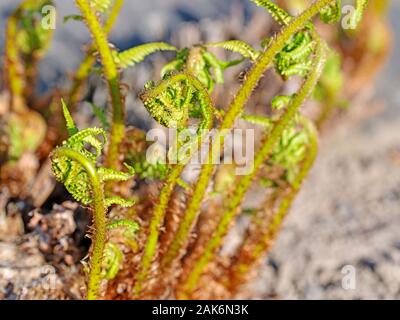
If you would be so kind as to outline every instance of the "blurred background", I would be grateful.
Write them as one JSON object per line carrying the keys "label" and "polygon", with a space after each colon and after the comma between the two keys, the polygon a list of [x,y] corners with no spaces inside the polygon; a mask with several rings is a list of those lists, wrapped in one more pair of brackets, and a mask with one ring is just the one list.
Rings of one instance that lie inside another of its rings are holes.
{"label": "blurred background", "polygon": [[[251,298],[321,299],[325,298],[356,299],[400,298],[400,63],[400,1],[393,1],[390,16],[394,42],[391,54],[379,76],[376,86],[370,86],[371,102],[360,106],[323,133],[320,154],[312,173],[296,202],[272,251],[264,263],[251,287]],[[178,29],[191,28],[198,24],[206,28],[213,20],[222,20],[229,16],[246,21],[258,8],[246,0],[130,0],[125,2],[120,18],[111,36],[111,40],[118,48],[125,49],[142,42],[173,39]],[[77,13],[72,1],[56,0],[59,15],[55,39],[48,55],[41,63],[41,90],[66,80],[60,77],[64,72],[72,72],[84,56],[78,48],[89,41],[88,32],[82,24],[74,21],[63,24],[62,17],[69,14]],[[4,30],[6,18],[16,6],[16,0],[2,0],[0,4],[0,30]],[[355,269],[356,283],[354,288],[344,288],[343,281],[347,265]],[[4,34],[0,33],[0,43],[3,44]],[[134,76],[141,78],[139,70]],[[133,97],[131,108],[136,104]]]}

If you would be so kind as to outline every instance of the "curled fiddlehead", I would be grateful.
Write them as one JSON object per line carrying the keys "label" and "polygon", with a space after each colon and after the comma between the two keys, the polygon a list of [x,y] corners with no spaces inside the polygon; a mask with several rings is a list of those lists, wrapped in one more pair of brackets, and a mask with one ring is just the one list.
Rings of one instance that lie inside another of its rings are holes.
{"label": "curled fiddlehead", "polygon": [[[276,167],[284,169],[284,177],[287,182],[292,183],[298,171],[298,165],[303,159],[309,143],[307,132],[299,129],[299,123],[302,116],[298,113],[293,120],[282,133],[281,137],[274,147],[267,161],[269,166]],[[277,121],[279,121],[279,117],[268,118],[263,116],[246,115],[241,118],[254,124],[263,126],[267,133],[272,129]],[[272,100],[273,109],[278,110],[284,110],[291,102],[291,100],[295,98],[295,96],[277,96]],[[262,184],[270,185],[271,182],[264,179]]]}
{"label": "curled fiddlehead", "polygon": [[202,84],[194,77],[189,74],[183,73],[172,75],[166,75],[162,81],[157,84],[152,81],[146,84],[145,88],[140,97],[151,116],[159,123],[168,128],[173,128],[182,129],[188,127],[188,121],[190,117],[201,119],[199,125],[199,129],[204,129],[210,125],[214,109],[210,103],[210,99]]}
{"label": "curled fiddlehead", "polygon": [[[308,29],[313,28],[313,26],[308,22],[307,27],[293,35],[279,53],[275,56],[274,63],[277,73],[285,79],[294,75],[305,76],[310,69],[312,62],[311,56],[314,50],[314,42]],[[283,26],[288,26],[292,18],[289,14],[273,2],[266,0],[251,0],[258,5],[264,7],[272,16],[277,22]]]}
{"label": "curled fiddlehead", "polygon": [[322,10],[320,14],[320,17],[323,22],[328,24],[332,24],[336,23],[340,20],[341,16],[341,0],[336,0],[335,2],[329,5],[323,9]]}
{"label": "curled fiddlehead", "polygon": [[[79,201],[86,205],[91,205],[93,200],[92,193],[92,186],[87,172],[80,163],[66,157],[52,157],[52,166],[56,179],[64,184],[69,193],[73,196],[75,200]],[[101,156],[102,150],[107,140],[106,133],[103,128],[90,128],[79,131],[76,127],[66,105],[63,101],[63,111],[66,121],[67,127],[70,137],[62,143],[62,148],[67,148],[75,151],[83,156],[94,165],[96,165],[97,159]],[[125,181],[131,178],[134,173],[133,168],[128,167],[129,172],[125,173],[108,168],[98,167],[97,174],[102,182],[111,181]],[[132,206],[134,203],[130,200],[124,199],[114,196],[105,199],[106,209],[113,204],[117,204],[123,206]],[[92,148],[94,152],[88,149]]]}
{"label": "curled fiddlehead", "polygon": [[123,260],[123,254],[119,247],[115,244],[111,242],[107,242],[105,246],[104,253],[102,276],[105,279],[110,280],[114,279],[118,272],[120,268],[120,266]]}
{"label": "curled fiddlehead", "polygon": [[254,61],[258,56],[258,52],[245,42],[237,40],[211,43],[204,45],[197,45],[191,48],[185,48],[179,51],[178,52],[174,60],[164,66],[161,72],[162,77],[172,72],[185,72],[194,76],[207,88],[209,92],[213,91],[215,84],[224,84],[224,71],[228,68],[236,65],[242,62],[243,58],[238,60],[224,61],[219,59],[207,49],[213,47],[220,47],[233,52],[241,54],[244,58],[248,58]]}
{"label": "curled fiddlehead", "polygon": [[14,28],[15,34],[10,40],[11,41],[10,45],[15,47],[16,52],[23,63],[23,71],[21,75],[26,83],[23,89],[23,93],[26,100],[30,98],[34,89],[36,80],[37,66],[38,61],[43,57],[49,47],[50,42],[54,30],[51,28],[44,28],[42,22],[43,17],[42,10],[43,6],[52,5],[52,1],[48,0],[32,1],[34,0],[25,0],[16,10],[8,22],[11,24],[15,24]]}
{"label": "curled fiddlehead", "polygon": [[[103,266],[102,276],[108,280],[114,279],[120,269],[121,264],[123,260],[123,254],[119,246],[111,241],[108,241],[105,246]],[[123,239],[130,247],[135,248],[135,240],[136,234],[139,229],[139,225],[134,221],[129,220],[125,219],[120,219],[118,220],[113,220],[112,222],[108,223],[107,228],[109,231],[117,229],[124,229],[123,235]]]}

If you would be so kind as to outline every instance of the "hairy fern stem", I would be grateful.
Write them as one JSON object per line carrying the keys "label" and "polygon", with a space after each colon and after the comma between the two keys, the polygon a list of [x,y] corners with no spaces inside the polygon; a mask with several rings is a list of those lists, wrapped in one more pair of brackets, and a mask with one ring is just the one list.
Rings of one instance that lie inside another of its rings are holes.
{"label": "hairy fern stem", "polygon": [[[185,244],[196,217],[213,173],[215,168],[210,164],[217,155],[216,153],[224,143],[224,132],[226,135],[226,129],[231,129],[235,121],[241,114],[247,102],[260,79],[264,73],[271,64],[275,56],[280,52],[292,35],[304,28],[311,18],[318,14],[322,9],[335,0],[317,0],[308,9],[298,16],[293,18],[287,26],[276,37],[269,47],[263,52],[253,65],[248,75],[246,80],[239,90],[234,99],[229,107],[220,127],[220,132],[212,146],[210,154],[209,152],[208,164],[203,165],[199,178],[194,188],[193,195],[189,202],[183,219],[180,224],[177,232],[167,251],[163,261],[164,267],[169,267],[174,260],[178,257],[181,249]],[[192,279],[189,287],[194,286]],[[278,127],[281,130],[285,127]],[[271,145],[266,148],[271,148]]]}
{"label": "hairy fern stem", "polygon": [[[261,236],[256,243],[248,245],[251,240],[244,240],[237,254],[238,260],[233,263],[230,267],[230,272],[225,285],[233,296],[245,279],[245,277],[252,267],[262,256],[267,254],[269,249],[277,235],[284,219],[287,215],[290,208],[302,185],[314,163],[318,152],[318,132],[311,120],[304,118],[300,121],[305,129],[310,140],[306,155],[301,165],[301,168],[282,199],[281,198],[278,208],[267,222],[267,227],[264,231],[265,222],[260,225],[261,230],[259,230]],[[275,210],[270,207],[265,207],[264,210]],[[246,249],[251,245],[251,250]],[[240,252],[241,249],[246,252]]]}
{"label": "hairy fern stem", "polygon": [[323,68],[325,60],[325,46],[314,31],[314,38],[317,43],[316,48],[314,65],[312,71],[304,82],[301,88],[287,108],[285,112],[279,120],[274,126],[270,134],[266,134],[263,140],[261,149],[257,153],[251,173],[241,178],[238,183],[232,196],[223,204],[224,211],[221,219],[212,237],[205,247],[204,251],[201,256],[196,262],[194,267],[186,278],[182,280],[183,296],[188,295],[193,291],[205,267],[208,263],[221,243],[224,235],[225,235],[229,226],[237,212],[254,178],[280,138],[283,132],[288,125],[294,118],[299,109],[311,94],[318,80]]}
{"label": "hairy fern stem", "polygon": [[[143,284],[146,279],[157,248],[160,235],[160,227],[164,220],[171,196],[183,170],[193,154],[192,152],[191,154],[174,166],[165,183],[160,193],[159,200],[154,209],[152,218],[150,224],[149,231],[142,258],[141,265],[136,278],[136,282],[134,290],[134,295],[139,296],[143,288]],[[210,130],[213,125],[213,121],[214,107],[206,89],[197,78],[189,74],[181,73],[183,74],[177,74],[168,79],[164,80],[161,84],[152,90],[150,94],[154,97],[162,93],[173,83],[186,80],[199,92],[200,92],[205,101],[206,114],[207,114],[202,124],[200,124],[197,142],[198,149],[201,147],[201,141],[203,137],[202,132],[203,129]]]}
{"label": "hairy fern stem", "polygon": [[108,83],[112,106],[112,122],[108,149],[105,161],[106,166],[115,169],[119,169],[120,165],[119,152],[120,148],[125,132],[125,115],[124,100],[120,90],[120,78],[113,56],[111,49],[107,40],[106,35],[95,13],[89,4],[87,0],[75,0],[93,37],[96,48],[100,55],[103,65],[104,75]]}
{"label": "hairy fern stem", "polygon": [[21,112],[26,110],[26,107],[23,95],[25,84],[25,80],[23,75],[24,71],[24,67],[20,58],[18,49],[15,44],[15,40],[17,36],[18,17],[21,7],[16,10],[16,11],[13,15],[9,17],[7,23],[6,27],[5,46],[5,62],[8,70],[7,77],[7,83],[9,87],[10,95],[10,100],[11,110],[15,112]]}
{"label": "hairy fern stem", "polygon": [[[96,61],[96,58],[94,54],[96,50],[95,44],[92,44],[88,50],[86,56],[80,64],[77,69],[74,75],[73,82],[70,90],[68,94],[68,98],[67,103],[70,107],[73,111],[80,98],[82,88],[92,69],[92,68]],[[124,2],[124,0],[115,0],[114,5],[110,13],[104,26],[104,33],[109,34],[116,21],[116,20]]]}
{"label": "hairy fern stem", "polygon": [[56,158],[60,158],[64,157],[69,158],[79,163],[85,170],[90,180],[92,188],[93,201],[92,203],[94,226],[95,231],[92,240],[92,250],[90,262],[89,275],[88,279],[87,300],[93,300],[98,299],[100,294],[100,286],[102,279],[101,271],[102,273],[103,256],[106,240],[107,219],[106,216],[106,206],[102,182],[97,172],[95,165],[79,152],[65,147],[59,147],[53,152],[52,157]]}

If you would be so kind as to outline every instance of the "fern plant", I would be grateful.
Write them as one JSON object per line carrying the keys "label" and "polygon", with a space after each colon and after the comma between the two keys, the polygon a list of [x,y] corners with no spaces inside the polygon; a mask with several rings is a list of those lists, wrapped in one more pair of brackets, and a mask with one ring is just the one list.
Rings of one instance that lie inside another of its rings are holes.
{"label": "fern plant", "polygon": [[[239,180],[233,193],[226,200],[222,207],[221,218],[208,242],[204,246],[200,255],[183,273],[177,295],[185,298],[190,297],[197,284],[204,269],[215,253],[216,249],[220,247],[222,240],[233,220],[244,197],[262,165],[271,154],[280,139],[285,139],[286,131],[298,113],[299,109],[307,98],[312,94],[323,68],[326,52],[326,46],[319,37],[310,21],[313,16],[323,12],[323,20],[329,22],[337,19],[337,11],[333,10],[331,6],[339,6],[335,1],[316,1],[305,11],[297,17],[292,17],[271,1],[255,1],[257,5],[265,7],[279,23],[285,26],[282,32],[268,44],[267,49],[257,57],[244,83],[223,117],[220,129],[231,129],[234,122],[241,114],[247,101],[263,73],[273,63],[277,72],[285,79],[294,75],[306,77],[302,87],[292,98],[287,97],[288,104],[284,112],[265,135],[261,149],[257,153],[251,173]],[[167,270],[172,267],[173,262],[179,260],[184,252],[208,185],[214,171],[213,158],[220,156],[213,151],[219,149],[216,145],[212,145],[207,164],[203,165],[201,172],[176,233],[161,260],[161,270]],[[223,143],[225,137],[221,133],[216,140],[218,145]],[[297,153],[302,153],[305,149],[295,149]],[[275,153],[275,160],[279,154]],[[293,175],[291,181],[296,180]]]}
{"label": "fern plant", "polygon": [[[132,297],[139,298],[147,297],[151,290],[148,285],[152,278],[169,274],[177,263],[183,263],[183,269],[176,281],[175,292],[177,298],[192,298],[206,268],[222,244],[224,237],[235,220],[244,198],[254,181],[259,180],[264,166],[282,169],[281,183],[274,185],[274,180],[267,183],[274,188],[276,205],[272,206],[267,199],[268,206],[255,215],[253,226],[255,232],[246,236],[233,259],[228,271],[230,278],[220,280],[233,293],[243,281],[249,269],[268,248],[314,160],[317,149],[317,136],[313,123],[300,114],[300,109],[307,99],[313,94],[324,68],[328,47],[319,36],[312,22],[313,18],[318,15],[324,23],[336,23],[340,18],[341,1],[317,0],[298,16],[292,16],[272,1],[262,0],[252,0],[258,5],[266,9],[283,29],[275,38],[261,40],[259,51],[241,40],[231,40],[204,44],[179,50],[175,47],[163,42],[146,44],[121,52],[110,47],[106,37],[107,31],[102,26],[95,12],[105,14],[111,7],[110,1],[97,1],[75,0],[93,36],[95,46],[100,55],[104,75],[108,82],[113,109],[109,147],[105,162],[111,169],[95,166],[106,140],[106,135],[103,129],[94,128],[78,131],[65,107],[64,112],[70,137],[63,145],[55,150],[52,157],[54,173],[75,199],[94,208],[95,231],[90,265],[88,298],[98,298],[101,278],[112,280],[118,272],[123,256],[117,245],[111,242],[106,245],[105,236],[107,232],[106,210],[112,203],[130,207],[133,202],[104,194],[103,183],[110,180],[125,181],[133,175],[133,168],[128,166],[128,174],[117,171],[119,164],[119,150],[125,133],[123,96],[120,91],[120,72],[144,60],[146,56],[157,51],[176,51],[176,57],[161,70],[162,80],[147,83],[140,97],[152,118],[165,127],[178,129],[178,134],[187,131],[190,123],[197,123],[195,139],[190,142],[181,142],[171,150],[178,154],[177,163],[163,166],[164,174],[158,177],[165,180],[158,198],[154,205],[144,239],[140,263],[134,278]],[[230,192],[222,192],[222,205],[218,208],[213,229],[185,257],[193,229],[198,220],[202,205],[206,199],[206,191],[215,172],[215,160],[220,157],[219,151],[226,138],[226,132],[234,128],[235,121],[241,118],[262,127],[264,132],[250,174],[237,178],[227,179],[235,182],[235,188]],[[303,78],[303,83],[297,92],[289,96],[277,96],[271,102],[273,114],[269,117],[245,114],[245,106],[263,74],[270,67],[285,81],[294,76]],[[247,59],[252,65],[245,80],[225,112],[213,105],[210,96],[216,85],[224,83],[224,71],[231,66],[237,65]],[[202,165],[199,176],[193,185],[182,184],[181,175],[194,152],[199,150],[205,129],[212,129],[217,124],[217,138],[213,140],[206,164]],[[177,226],[163,252],[159,252],[162,239],[161,231],[177,185],[182,185],[189,191],[187,202]],[[219,60],[212,52],[211,48],[222,48],[241,55],[240,59],[228,61]],[[127,238],[133,238],[138,226],[122,220],[110,225],[128,227]],[[320,89],[337,91],[326,82],[321,82]],[[151,175],[143,166],[137,166],[145,177]],[[358,13],[362,12],[365,8],[362,2],[358,2]],[[158,268],[156,275],[152,274],[153,268]],[[247,254],[248,248],[252,248],[252,255]],[[173,154],[170,149],[169,160]]]}
{"label": "fern plant", "polygon": [[29,108],[34,99],[34,90],[36,83],[36,74],[37,64],[46,52],[50,42],[52,34],[52,29],[48,30],[41,27],[41,7],[53,3],[45,0],[40,1],[24,0],[17,8],[7,21],[5,43],[4,57],[5,71],[5,83],[8,88],[10,94],[9,103],[10,114],[8,115],[6,133],[9,137],[8,160],[13,161],[18,160],[26,151],[33,152],[40,146],[44,139],[46,131],[46,124],[42,116],[37,112]]}
{"label": "fern plant", "polygon": [[[267,11],[281,28],[279,33],[254,45],[235,39],[206,42],[185,49],[163,42],[147,43],[122,51],[110,44],[108,37],[123,4],[123,0],[74,0],[82,15],[71,17],[87,24],[93,40],[74,76],[71,87],[52,96],[52,102],[41,116],[28,108],[34,97],[32,91],[37,63],[46,51],[51,37],[51,31],[45,31],[38,27],[39,9],[50,1],[25,0],[7,22],[5,53],[6,81],[10,97],[9,135],[14,142],[7,155],[11,159],[18,159],[26,150],[35,151],[44,139],[46,127],[42,117],[62,113],[65,119],[68,136],[51,154],[52,169],[55,177],[72,197],[92,212],[93,224],[90,233],[92,245],[83,269],[87,272],[87,299],[107,298],[104,284],[112,285],[125,279],[129,298],[157,298],[164,296],[180,298],[196,298],[200,289],[205,287],[210,273],[232,297],[247,278],[250,270],[268,250],[315,159],[318,147],[318,135],[313,121],[302,114],[302,107],[311,96],[329,102],[317,121],[317,127],[327,118],[343,87],[340,59],[319,36],[313,20],[318,16],[323,23],[333,24],[340,20],[342,2],[338,0],[315,0],[297,16],[292,16],[275,2],[267,0],[251,0]],[[121,75],[125,70],[142,62],[150,55],[161,51],[174,53],[174,58],[162,67],[160,80],[149,81],[138,95],[150,117],[163,127],[177,130],[178,137],[185,137],[169,147],[167,163],[151,162],[145,155],[146,142],[140,150],[131,146],[138,140],[145,141],[143,132],[136,136],[125,124],[125,96],[122,90]],[[98,107],[91,103],[93,113],[99,117],[104,128],[94,127],[78,130],[69,110],[77,111],[78,102],[82,99],[82,89],[98,59],[101,65],[101,73],[108,85],[112,118],[110,122]],[[234,176],[235,164],[216,165],[224,156],[221,149],[239,119],[261,129],[261,139],[250,170],[245,176]],[[297,79],[302,81],[296,93],[274,96],[268,109],[261,115],[250,112],[245,107],[267,70],[275,73],[283,81]],[[213,102],[214,88],[225,83],[226,70],[243,63],[251,66],[237,92],[225,109]],[[242,214],[251,215],[251,224],[239,246],[226,264],[220,263],[218,252],[224,244],[225,236]],[[210,129],[216,132],[208,151],[206,162],[193,180],[183,182],[183,173],[195,153],[200,151]],[[269,191],[261,208],[242,209],[243,201],[254,184]],[[368,1],[357,0],[353,23],[359,23]],[[228,50],[233,59],[220,59],[215,50]],[[152,199],[149,190],[159,189],[157,197]],[[62,100],[62,108],[58,108],[60,95],[65,96],[67,103]],[[36,118],[29,128],[23,120]],[[32,126],[38,131],[40,121],[44,127],[35,135]],[[218,273],[212,273],[214,265]]]}

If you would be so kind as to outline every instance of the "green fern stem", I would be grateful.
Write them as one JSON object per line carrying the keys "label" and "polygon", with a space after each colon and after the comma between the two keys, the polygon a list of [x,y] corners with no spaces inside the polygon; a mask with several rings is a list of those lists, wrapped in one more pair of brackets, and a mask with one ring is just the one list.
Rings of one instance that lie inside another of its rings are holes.
{"label": "green fern stem", "polygon": [[199,178],[194,188],[193,195],[189,203],[181,223],[163,259],[163,266],[168,268],[171,264],[179,255],[180,250],[187,240],[198,211],[205,194],[206,189],[213,173],[213,166],[211,164],[216,156],[215,152],[223,145],[225,136],[226,129],[231,129],[235,121],[242,113],[245,105],[263,74],[271,64],[274,58],[285,45],[292,35],[301,30],[313,16],[317,15],[321,9],[334,1],[332,0],[320,0],[315,2],[306,10],[300,15],[292,19],[289,25],[285,27],[266,50],[260,56],[254,64],[249,73],[246,80],[236,95],[227,112],[220,127],[220,135],[214,140],[217,145],[213,144],[208,159],[209,164],[203,165]]}
{"label": "green fern stem", "polygon": [[[150,266],[153,261],[156,250],[158,246],[158,242],[160,235],[160,227],[165,217],[169,202],[175,187],[179,181],[180,176],[191,157],[190,155],[174,166],[165,183],[160,193],[159,200],[154,209],[153,216],[149,228],[149,232],[142,258],[140,269],[137,275],[134,291],[134,295],[137,296],[142,292],[143,285],[147,278]],[[209,130],[212,128],[213,122],[214,107],[206,89],[197,78],[189,74],[183,73],[174,75],[170,78],[165,80],[158,86],[152,90],[151,95],[156,96],[166,90],[166,88],[175,82],[179,82],[187,79],[202,95],[205,100],[205,105],[208,116],[204,119],[204,123],[198,128]],[[198,138],[198,145],[200,149],[202,136],[200,131]]]}
{"label": "green fern stem", "polygon": [[325,45],[320,42],[319,38],[315,37],[317,44],[315,55],[315,60],[312,71],[304,82],[301,88],[292,101],[285,112],[279,120],[274,126],[271,132],[264,137],[261,148],[256,155],[251,173],[241,178],[238,183],[232,196],[226,202],[224,206],[224,211],[221,219],[212,237],[205,247],[204,251],[187,277],[182,282],[182,286],[183,290],[182,297],[190,294],[196,286],[198,280],[206,266],[214,254],[216,249],[219,247],[225,234],[230,224],[237,212],[252,182],[256,176],[259,170],[272,151],[275,145],[279,140],[285,129],[294,118],[299,109],[311,94],[318,80],[323,68],[325,60]]}
{"label": "green fern stem", "polygon": [[120,145],[123,139],[125,131],[125,117],[124,102],[120,90],[120,82],[119,75],[112,53],[111,49],[107,40],[106,35],[98,19],[87,1],[88,0],[75,0],[84,18],[93,37],[97,49],[101,58],[105,77],[108,83],[112,106],[112,122],[108,150],[105,161],[106,166],[115,169],[119,169],[120,165],[119,154]]}
{"label": "green fern stem", "polygon": [[25,85],[24,72],[24,68],[21,60],[19,56],[19,52],[15,40],[16,42],[18,27],[18,17],[20,9],[19,7],[14,14],[8,18],[6,27],[5,48],[5,61],[8,71],[7,76],[7,80],[10,92],[10,100],[11,110],[15,112],[22,112],[27,109],[24,101],[23,94],[24,89]]}
{"label": "green fern stem", "polygon": [[353,17],[353,25],[356,26],[361,22],[362,17],[364,13],[367,8],[369,0],[356,0],[356,11]]}
{"label": "green fern stem", "polygon": [[[79,101],[82,88],[86,81],[96,61],[94,54],[96,50],[96,47],[93,43],[88,50],[86,56],[79,66],[74,76],[73,82],[70,90],[68,96],[67,104],[73,109]],[[113,7],[104,26],[104,33],[109,34],[116,21],[116,20],[124,2],[124,0],[116,0]]]}
{"label": "green fern stem", "polygon": [[158,202],[154,209],[148,232],[148,235],[139,270],[136,277],[136,281],[134,291],[134,296],[139,296],[143,289],[143,285],[147,278],[158,244],[158,240],[160,236],[160,227],[165,216],[169,201],[179,178],[185,166],[182,164],[177,164],[168,176],[164,186],[161,191]]}
{"label": "green fern stem", "polygon": [[[242,262],[239,258],[244,256],[238,252],[238,260],[231,267],[231,276],[226,284],[232,294],[234,294],[242,282],[254,263],[267,253],[277,235],[284,220],[287,215],[290,208],[300,189],[303,182],[306,178],[316,159],[318,151],[318,133],[316,127],[309,119],[303,118],[302,120],[302,125],[306,130],[310,140],[307,153],[299,171],[291,185],[290,188],[281,201],[277,210],[269,222],[266,230],[260,230],[261,234],[261,237],[258,242],[250,252],[246,252],[246,257]],[[246,243],[243,243],[241,247],[245,247]],[[272,208],[264,208],[267,210]]]}
{"label": "green fern stem", "polygon": [[87,300],[93,300],[98,299],[100,294],[100,286],[102,278],[101,273],[102,272],[103,256],[106,240],[107,219],[106,216],[106,207],[103,186],[100,178],[97,173],[95,165],[80,153],[71,149],[64,147],[60,147],[55,150],[52,156],[61,158],[66,157],[77,161],[86,171],[90,180],[92,188],[93,201],[92,205],[95,231],[93,235],[92,244],[92,250],[90,262],[90,268],[88,281]]}

